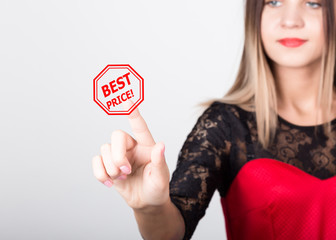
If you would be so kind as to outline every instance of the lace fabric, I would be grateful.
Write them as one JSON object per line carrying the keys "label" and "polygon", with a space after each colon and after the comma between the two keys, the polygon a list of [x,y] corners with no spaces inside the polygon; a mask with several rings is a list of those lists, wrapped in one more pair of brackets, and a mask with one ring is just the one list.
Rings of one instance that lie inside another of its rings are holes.
{"label": "lace fabric", "polygon": [[225,196],[233,180],[243,165],[249,161],[260,158],[270,158],[290,164],[320,179],[326,179],[336,175],[336,149],[335,145],[336,133],[336,120],[332,121],[332,132],[330,138],[326,137],[322,130],[322,126],[317,126],[317,134],[315,134],[315,127],[302,127],[294,125],[279,117],[275,140],[267,149],[263,149],[257,141],[257,136],[255,116],[254,112],[248,112],[236,106],[223,103],[215,102],[204,111],[187,137],[179,154],[176,168],[170,182],[170,198],[180,211],[185,221],[186,230],[184,239],[190,239],[200,219],[204,216],[213,195],[216,189],[221,197]]}

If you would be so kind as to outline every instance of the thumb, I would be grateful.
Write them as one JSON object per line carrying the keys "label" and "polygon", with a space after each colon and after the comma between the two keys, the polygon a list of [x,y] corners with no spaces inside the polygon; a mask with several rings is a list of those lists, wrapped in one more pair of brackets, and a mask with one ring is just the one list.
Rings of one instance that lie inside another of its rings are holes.
{"label": "thumb", "polygon": [[151,153],[151,159],[152,165],[155,169],[155,167],[161,168],[166,164],[165,162],[165,158],[164,154],[165,150],[165,145],[161,142],[155,144]]}
{"label": "thumb", "polygon": [[149,175],[151,175],[152,179],[155,179],[155,185],[157,186],[166,187],[169,183],[169,170],[165,160],[164,152],[165,150],[165,145],[162,143],[156,143],[153,148],[151,154],[151,162],[149,170]]}

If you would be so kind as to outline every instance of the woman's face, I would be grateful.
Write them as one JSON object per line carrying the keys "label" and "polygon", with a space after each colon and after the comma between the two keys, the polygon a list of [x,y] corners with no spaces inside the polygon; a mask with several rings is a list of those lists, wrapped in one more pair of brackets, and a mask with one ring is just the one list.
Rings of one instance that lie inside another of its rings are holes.
{"label": "woman's face", "polygon": [[[301,67],[308,66],[321,60],[324,41],[322,8],[320,0],[309,1],[303,0],[288,0],[272,1],[264,0],[264,5],[261,22],[261,36],[263,45],[267,55],[272,60],[274,65],[280,65],[286,67]],[[300,44],[300,41],[291,41],[292,38],[306,40]],[[285,40],[289,38],[289,42]]]}

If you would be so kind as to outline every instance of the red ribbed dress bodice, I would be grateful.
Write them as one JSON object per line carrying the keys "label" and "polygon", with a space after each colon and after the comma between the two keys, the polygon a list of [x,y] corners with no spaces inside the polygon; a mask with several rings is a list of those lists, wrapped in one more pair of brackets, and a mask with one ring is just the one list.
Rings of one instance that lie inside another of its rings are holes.
{"label": "red ribbed dress bodice", "polygon": [[321,180],[309,174],[294,166],[277,160],[264,158],[252,160],[248,162],[242,167],[233,181],[225,198],[221,198],[225,221],[228,240],[321,240],[332,240],[336,239],[336,177]]}

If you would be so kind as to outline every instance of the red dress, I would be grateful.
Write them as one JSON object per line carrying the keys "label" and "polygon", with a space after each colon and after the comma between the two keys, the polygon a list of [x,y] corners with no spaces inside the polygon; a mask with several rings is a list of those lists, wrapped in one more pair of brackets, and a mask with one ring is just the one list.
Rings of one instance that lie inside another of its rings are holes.
{"label": "red dress", "polygon": [[271,159],[256,159],[245,164],[234,179],[226,197],[221,199],[223,209],[225,217],[227,234],[228,240],[292,240],[308,240],[312,239],[317,240],[332,240],[336,239],[336,178],[334,177],[324,180],[316,178],[293,166],[283,162]]}
{"label": "red dress", "polygon": [[278,116],[277,128],[274,139],[265,150],[258,142],[255,114],[244,110],[237,106],[217,102],[211,105],[200,117],[184,143],[179,155],[176,169],[173,173],[170,185],[170,198],[180,211],[185,223],[185,233],[184,240],[191,239],[198,223],[205,214],[206,210],[215,191],[219,192],[225,218],[227,236],[228,240],[336,240],[336,118],[331,123],[331,136],[325,136],[322,125],[314,126],[298,126],[290,123]]}

